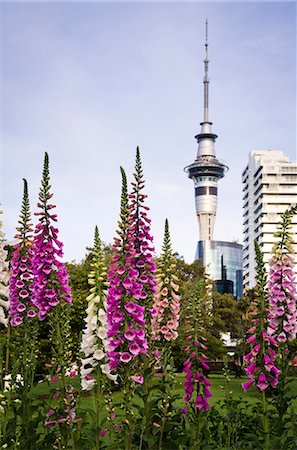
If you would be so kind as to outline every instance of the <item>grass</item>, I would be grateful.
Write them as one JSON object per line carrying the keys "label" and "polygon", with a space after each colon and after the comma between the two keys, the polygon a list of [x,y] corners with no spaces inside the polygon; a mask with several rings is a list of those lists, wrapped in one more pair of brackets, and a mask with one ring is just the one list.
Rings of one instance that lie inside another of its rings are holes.
{"label": "grass", "polygon": [[[228,386],[229,392],[232,392],[232,399],[241,399],[246,400],[252,404],[256,402],[260,398],[258,390],[255,386],[249,389],[247,393],[244,393],[241,384],[248,380],[247,376],[242,376],[242,378],[236,378],[231,374]],[[211,391],[213,395],[210,400],[210,404],[213,405],[217,402],[225,398],[226,380],[222,374],[212,374],[208,376],[212,384]],[[175,388],[180,397],[180,406],[183,403],[184,389],[183,383],[185,378],[183,373],[176,374],[176,383]],[[37,384],[32,393],[36,396],[47,396],[49,392],[48,385],[46,382]],[[82,408],[86,407],[93,408],[93,397],[92,393],[84,393],[80,401],[80,407]],[[295,376],[290,386],[292,395],[297,395],[297,376]],[[74,377],[73,382],[76,392],[80,391],[79,377]],[[112,394],[116,397],[120,396],[120,392],[116,391]],[[292,402],[297,409],[297,398]]]}
{"label": "grass", "polygon": [[[249,379],[244,376],[241,378],[236,378],[231,374],[228,386],[229,392],[232,392],[232,397],[235,399],[239,399],[241,398],[249,401],[253,403],[257,401],[258,397],[258,393],[257,388],[253,387],[245,394],[243,390],[241,384],[247,381]],[[219,374],[211,374],[208,378],[212,384],[211,391],[213,395],[210,400],[210,404],[214,404],[218,401],[223,400],[225,396],[225,392],[227,385],[226,381],[223,375]],[[178,383],[180,387],[182,395],[183,388],[183,384],[184,378],[182,374],[178,374]],[[297,381],[296,383],[296,394],[297,392]]]}
{"label": "grass", "polygon": [[[213,407],[218,402],[224,400],[227,387],[232,396],[232,400],[245,400],[246,404],[241,404],[239,408],[234,410],[239,412],[242,421],[242,415],[247,413],[247,419],[249,422],[254,414],[253,406],[261,399],[257,388],[253,386],[247,393],[244,393],[241,384],[249,379],[245,376],[239,379],[231,375],[228,384],[222,374],[213,374],[208,377],[212,384],[211,390],[213,395],[209,402]],[[95,423],[92,414],[96,407],[96,398],[94,393],[90,392],[83,392],[82,396],[78,397],[77,406],[77,417],[82,417],[88,433],[92,428]],[[179,398],[173,403],[179,413],[184,404],[183,398],[184,396],[184,388],[183,384],[185,377],[185,373],[176,374],[175,392]],[[123,418],[123,409],[119,406],[123,397],[123,391],[117,390],[112,394],[118,419],[118,424]],[[37,385],[32,392],[35,397],[48,397],[49,389],[47,381]],[[292,379],[291,388],[292,395],[297,394],[297,375]],[[74,377],[72,381],[76,392],[80,392],[80,381],[78,377]],[[234,433],[241,432],[241,422],[237,422],[233,431]],[[133,406],[134,413],[137,418],[141,418],[141,409],[139,412],[137,407]],[[142,404],[142,400],[137,396],[134,401],[138,405]],[[102,410],[100,414],[101,419],[106,418],[106,411]],[[107,440],[115,438],[108,435],[103,440],[108,445]],[[215,418],[220,407],[217,410],[210,410],[210,414],[213,411]],[[155,378],[153,383],[159,384],[160,379]],[[297,399],[293,401],[295,409],[297,409]],[[228,429],[231,433],[233,428],[231,423]],[[226,410],[223,410],[223,416],[226,415]],[[159,394],[154,390],[154,396]],[[53,402],[49,400],[49,402],[53,407]],[[95,448],[90,446],[81,448]],[[228,448],[226,447],[216,447],[219,448]],[[164,448],[169,448],[164,445]],[[259,409],[261,407],[259,402]]]}

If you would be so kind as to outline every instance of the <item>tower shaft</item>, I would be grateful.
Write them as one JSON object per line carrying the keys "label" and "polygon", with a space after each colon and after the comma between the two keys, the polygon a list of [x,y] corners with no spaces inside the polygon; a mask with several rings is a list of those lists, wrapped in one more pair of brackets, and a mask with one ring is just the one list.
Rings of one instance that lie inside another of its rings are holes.
{"label": "tower shaft", "polygon": [[209,241],[213,240],[215,222],[217,207],[217,200],[218,180],[224,177],[224,174],[228,167],[218,161],[215,154],[215,143],[217,135],[212,132],[212,122],[209,121],[209,86],[208,69],[209,65],[208,52],[208,22],[206,21],[205,55],[204,62],[204,76],[203,80],[204,86],[204,95],[203,122],[200,123],[201,127],[201,132],[195,136],[198,143],[198,150],[196,160],[191,164],[185,168],[189,178],[193,179],[195,190],[195,203],[200,233],[200,241]]}

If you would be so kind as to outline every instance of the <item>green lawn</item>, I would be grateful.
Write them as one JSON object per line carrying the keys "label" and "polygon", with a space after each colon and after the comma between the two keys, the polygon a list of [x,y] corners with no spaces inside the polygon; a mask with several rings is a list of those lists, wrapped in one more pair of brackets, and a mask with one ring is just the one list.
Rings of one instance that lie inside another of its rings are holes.
{"label": "green lawn", "polygon": [[[248,376],[242,376],[242,378],[236,378],[231,374],[228,386],[229,392],[232,392],[232,399],[241,399],[246,400],[254,404],[260,397],[258,389],[254,386],[245,393],[242,388],[241,384],[248,380]],[[223,375],[217,374],[210,374],[208,377],[212,384],[211,391],[213,395],[210,400],[210,404],[212,405],[219,401],[224,399],[225,395],[226,385],[226,381]],[[184,395],[183,390],[184,374],[177,374],[177,387],[181,394],[181,399]],[[293,395],[297,395],[297,376],[294,376],[293,382],[291,383],[290,388]],[[293,402],[293,403],[297,409],[297,398]]]}
{"label": "green lawn", "polygon": [[[253,403],[259,399],[259,394],[257,388],[254,386],[245,394],[241,386],[241,384],[249,379],[245,376],[239,379],[231,375],[228,385],[229,392],[232,392],[233,399],[243,399]],[[226,381],[223,375],[217,374],[212,374],[208,376],[212,384],[211,391],[213,395],[210,400],[210,404],[214,404],[218,401],[225,398]],[[180,404],[182,405],[183,401],[184,391],[183,383],[185,378],[183,374],[177,374],[176,379],[177,383],[175,388],[180,395]],[[80,408],[86,406],[92,408],[94,394],[86,392],[88,393],[83,393],[80,403]],[[34,394],[38,396],[46,396],[48,393],[48,384],[44,382],[34,388]],[[297,395],[297,376],[295,376],[291,386],[292,394]],[[79,378],[75,377],[73,382],[76,392],[80,390]],[[117,390],[113,395],[117,397],[121,394]],[[295,399],[294,403],[297,409],[297,399]]]}

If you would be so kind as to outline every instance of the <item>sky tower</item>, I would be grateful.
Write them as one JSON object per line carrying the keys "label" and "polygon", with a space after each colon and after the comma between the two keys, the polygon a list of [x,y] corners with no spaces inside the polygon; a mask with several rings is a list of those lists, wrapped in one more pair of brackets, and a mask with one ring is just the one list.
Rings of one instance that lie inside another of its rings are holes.
{"label": "sky tower", "polygon": [[190,178],[194,181],[195,193],[195,198],[196,212],[198,219],[200,235],[200,241],[212,241],[217,207],[217,190],[218,180],[224,177],[225,172],[228,170],[228,167],[217,160],[215,153],[215,143],[217,135],[212,132],[212,122],[209,121],[209,89],[208,66],[209,62],[208,57],[208,22],[206,21],[205,55],[204,64],[204,113],[203,122],[200,123],[201,127],[201,132],[194,137],[198,143],[198,150],[196,160],[184,169]]}

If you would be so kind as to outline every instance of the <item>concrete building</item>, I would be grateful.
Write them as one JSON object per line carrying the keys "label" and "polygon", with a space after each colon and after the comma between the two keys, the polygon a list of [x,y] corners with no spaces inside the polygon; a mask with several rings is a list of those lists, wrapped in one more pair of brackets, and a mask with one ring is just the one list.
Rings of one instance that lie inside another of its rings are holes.
{"label": "concrete building", "polygon": [[[198,144],[197,156],[194,162],[183,169],[194,182],[195,204],[199,228],[199,241],[197,247],[195,258],[201,259],[203,267],[212,279],[222,281],[216,284],[220,290],[226,292],[231,293],[235,296],[241,295],[242,251],[242,247],[240,244],[214,240],[214,229],[217,207],[218,185],[218,181],[223,178],[228,167],[216,159],[215,148],[215,142],[218,136],[212,132],[212,123],[209,119],[209,86],[208,67],[209,63],[208,56],[208,31],[206,22],[205,56],[204,63],[204,95],[203,122],[200,123],[201,127],[200,133],[195,136]],[[221,262],[223,257],[224,271],[222,272]],[[224,273],[224,279],[220,274]]]}
{"label": "concrete building", "polygon": [[[243,288],[244,290],[255,286],[255,263],[254,240],[257,240],[263,253],[264,262],[268,263],[273,245],[275,241],[274,234],[281,215],[288,208],[297,203],[297,163],[289,161],[288,157],[281,151],[273,150],[267,150],[265,151],[252,151],[249,156],[249,162],[242,175],[243,191],[243,239],[244,243],[243,250]],[[297,252],[297,218],[295,217],[292,224],[292,231],[295,236],[296,250]]]}

